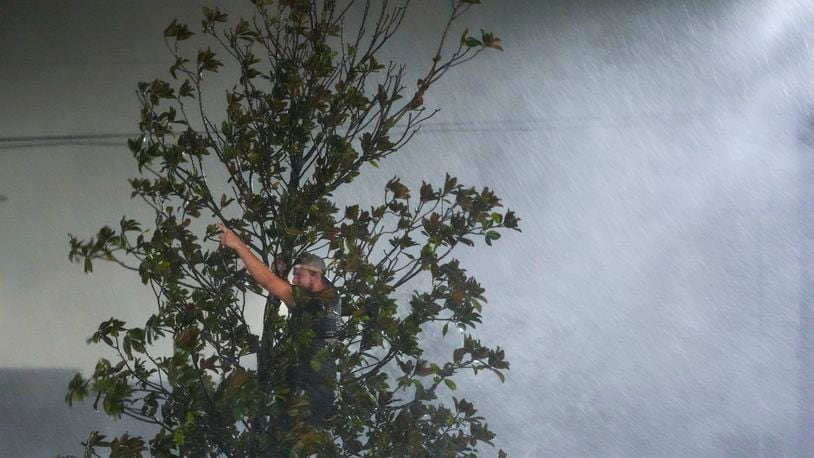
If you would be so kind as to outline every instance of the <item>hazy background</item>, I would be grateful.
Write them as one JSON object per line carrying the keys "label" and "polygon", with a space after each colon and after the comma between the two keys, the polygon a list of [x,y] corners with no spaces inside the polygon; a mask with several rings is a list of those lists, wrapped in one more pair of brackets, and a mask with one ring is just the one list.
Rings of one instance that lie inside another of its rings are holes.
{"label": "hazy background", "polygon": [[[523,234],[506,234],[494,247],[463,251],[461,258],[486,288],[490,300],[478,337],[505,348],[513,366],[504,385],[488,374],[458,378],[459,391],[475,401],[497,435],[496,445],[515,456],[814,456],[812,316],[814,221],[811,216],[814,131],[814,5],[805,1],[485,1],[462,21],[472,29],[487,28],[502,37],[506,53],[491,52],[449,74],[424,100],[443,110],[402,153],[365,175],[337,199],[378,199],[384,182],[397,172],[409,186],[442,179],[446,170],[467,184],[492,187],[522,219]],[[166,76],[170,60],[160,34],[174,16],[199,24],[198,1],[0,1],[0,196],[0,364],[0,456],[43,456],[79,451],[78,443],[92,427],[119,433],[133,425],[111,423],[84,407],[70,411],[62,403],[65,385],[75,369],[89,370],[104,351],[84,344],[99,322],[112,316],[129,321],[145,318],[155,306],[138,278],[112,265],[98,264],[92,277],[67,261],[67,233],[86,237],[125,214],[149,219],[147,211],[129,198],[127,180],[137,170],[120,136],[137,131],[136,81]],[[445,3],[426,0],[417,3],[387,55],[408,63],[414,79],[431,57]],[[80,141],[65,137],[95,135]]]}

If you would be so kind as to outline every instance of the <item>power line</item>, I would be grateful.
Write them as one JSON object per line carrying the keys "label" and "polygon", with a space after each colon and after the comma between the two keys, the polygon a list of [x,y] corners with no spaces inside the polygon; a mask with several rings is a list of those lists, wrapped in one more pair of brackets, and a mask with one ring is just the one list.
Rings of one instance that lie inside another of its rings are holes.
{"label": "power line", "polygon": [[0,143],[27,142],[52,141],[94,140],[103,139],[117,139],[137,135],[132,133],[101,133],[99,134],[89,134],[67,135],[56,135],[50,136],[46,135],[38,136],[22,136],[0,137]]}
{"label": "power line", "polygon": [[31,148],[39,148],[60,147],[77,145],[80,146],[103,147],[112,147],[123,146],[123,142],[112,142],[74,141],[72,142],[61,142],[57,143],[51,142],[34,142],[20,143],[0,144],[0,150],[7,150]]}
{"label": "power line", "polygon": [[[700,121],[719,120],[731,114],[726,112],[713,113],[704,111],[691,111],[675,113],[657,113],[579,116],[547,117],[475,121],[452,121],[428,123],[421,126],[420,133],[432,133],[525,132],[547,130],[570,130],[584,128],[634,128],[643,125],[669,125]],[[107,147],[124,146],[124,140],[138,136],[138,133],[98,133],[92,134],[21,136],[0,137],[0,150],[28,148],[42,148],[78,145],[96,147]]]}
{"label": "power line", "polygon": [[100,133],[98,134],[56,135],[28,136],[22,136],[0,137],[0,150],[20,149],[29,148],[42,148],[68,146],[74,145],[83,146],[105,147],[112,146],[123,146],[123,140],[133,137],[138,134],[126,133]]}

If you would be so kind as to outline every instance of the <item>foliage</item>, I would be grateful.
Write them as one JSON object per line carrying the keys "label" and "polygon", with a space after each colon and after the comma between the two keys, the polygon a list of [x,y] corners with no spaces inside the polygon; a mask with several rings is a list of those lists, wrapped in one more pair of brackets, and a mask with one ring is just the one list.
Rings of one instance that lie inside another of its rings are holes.
{"label": "foliage", "polygon": [[[241,456],[321,454],[327,456],[449,456],[474,454],[479,443],[491,443],[494,436],[471,402],[455,397],[439,399],[439,386],[455,391],[454,376],[463,370],[494,372],[502,380],[509,365],[501,348],[490,348],[468,335],[445,363],[426,360],[419,335],[435,322],[445,336],[450,325],[465,331],[480,323],[485,291],[450,254],[459,244],[472,245],[478,237],[491,246],[503,229],[517,229],[518,219],[512,211],[500,212],[501,201],[488,187],[478,191],[448,175],[441,186],[422,183],[416,195],[396,177],[387,183],[382,204],[365,209],[356,204],[337,209],[332,193],[358,176],[366,164],[374,165],[402,148],[435,112],[424,108],[423,99],[430,87],[450,69],[471,59],[487,48],[501,49],[500,39],[484,31],[478,39],[465,31],[457,42],[449,43],[453,23],[477,1],[453,0],[436,54],[413,91],[404,87],[405,67],[377,61],[376,54],[400,26],[409,2],[393,6],[390,1],[282,0],[276,3],[256,0],[252,18],[232,21],[218,8],[203,8],[202,31],[239,70],[239,82],[226,93],[226,113],[219,123],[203,108],[204,80],[223,67],[222,56],[205,46],[192,58],[184,57],[181,43],[194,37],[189,27],[174,20],[163,33],[175,61],[169,71],[173,79],[138,83],[141,105],[140,135],[128,142],[141,175],[130,180],[133,195],[154,209],[155,219],[149,226],[124,216],[117,228],[104,227],[90,240],[70,239],[70,258],[91,273],[95,260],[112,261],[136,272],[154,293],[157,309],[140,328],[111,317],[88,340],[113,348],[117,360],[101,359],[89,379],[77,373],[65,399],[70,403],[92,395],[110,417],[128,416],[155,425],[157,433],[149,439],[124,435],[111,440],[94,431],[85,443],[88,457],[106,447],[112,456]],[[215,220],[230,226],[279,275],[286,278],[293,259],[305,251],[329,257],[345,311],[339,344],[320,356],[338,359],[337,412],[319,426],[304,421],[309,402],[283,382],[282,371],[294,362],[290,350],[299,336],[288,335],[278,299],[266,297],[263,335],[253,334],[244,316],[247,292],[263,294],[229,250],[220,250],[213,239]],[[154,345],[162,339],[172,342],[171,355],[158,355]]]}

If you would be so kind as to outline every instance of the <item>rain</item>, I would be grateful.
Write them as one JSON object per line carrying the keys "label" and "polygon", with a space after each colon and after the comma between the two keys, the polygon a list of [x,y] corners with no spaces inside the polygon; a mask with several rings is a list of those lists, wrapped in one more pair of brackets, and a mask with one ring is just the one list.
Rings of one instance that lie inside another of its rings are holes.
{"label": "rain", "polygon": [[[792,0],[689,1],[484,1],[462,20],[471,30],[488,29],[500,36],[506,52],[490,52],[450,72],[425,97],[425,105],[441,108],[406,148],[336,195],[337,201],[376,202],[386,181],[398,174],[407,185],[441,181],[448,172],[467,185],[491,187],[521,219],[522,233],[506,234],[490,248],[482,245],[458,253],[463,266],[483,284],[488,300],[477,338],[505,349],[511,365],[504,384],[490,374],[456,377],[459,392],[474,403],[496,434],[495,448],[483,448],[482,456],[496,456],[499,448],[516,457],[569,456],[725,457],[814,456],[814,49],[814,3]],[[63,401],[69,379],[77,369],[87,373],[105,352],[84,342],[99,322],[113,316],[129,322],[143,320],[155,305],[137,277],[112,265],[99,265],[90,277],[68,262],[68,233],[84,237],[126,215],[150,221],[149,211],[131,198],[126,180],[138,172],[122,139],[138,129],[137,81],[166,76],[170,61],[160,33],[174,17],[197,23],[198,2],[120,4],[96,0],[79,2],[3,1],[0,19],[0,258],[0,456],[49,456],[81,453],[80,443],[93,428],[108,434],[145,431],[144,426],[112,421],[92,409],[92,399],[70,409]],[[432,58],[444,2],[414,1],[400,34],[383,52],[416,73]],[[262,308],[246,312],[260,323]]]}

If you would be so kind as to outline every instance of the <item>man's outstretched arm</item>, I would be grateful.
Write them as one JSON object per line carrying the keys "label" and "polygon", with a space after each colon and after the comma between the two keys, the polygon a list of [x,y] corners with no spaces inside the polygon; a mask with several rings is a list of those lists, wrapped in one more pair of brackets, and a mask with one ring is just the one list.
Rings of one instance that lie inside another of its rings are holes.
{"label": "man's outstretched arm", "polygon": [[220,238],[221,244],[233,250],[241,259],[245,265],[249,273],[256,282],[270,293],[281,300],[288,306],[292,306],[294,302],[292,285],[275,274],[259,259],[250,250],[234,232],[221,223],[216,223],[217,226],[221,233]]}

